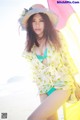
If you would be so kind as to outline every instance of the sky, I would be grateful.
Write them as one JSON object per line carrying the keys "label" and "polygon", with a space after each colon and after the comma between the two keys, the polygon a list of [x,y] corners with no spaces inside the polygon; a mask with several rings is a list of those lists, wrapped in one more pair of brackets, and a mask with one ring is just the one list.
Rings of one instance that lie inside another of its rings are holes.
{"label": "sky", "polygon": [[20,30],[19,29],[18,19],[24,7],[28,8],[32,5],[36,3],[40,3],[46,6],[47,7],[48,7],[47,4],[47,0],[0,0],[0,73],[1,71],[0,78],[0,84],[4,84],[9,78],[13,76],[22,75],[26,74],[27,71],[25,70],[29,68],[28,67],[27,65],[27,68],[26,68],[25,63],[21,56],[22,52],[24,48],[25,38],[25,32],[24,32]]}

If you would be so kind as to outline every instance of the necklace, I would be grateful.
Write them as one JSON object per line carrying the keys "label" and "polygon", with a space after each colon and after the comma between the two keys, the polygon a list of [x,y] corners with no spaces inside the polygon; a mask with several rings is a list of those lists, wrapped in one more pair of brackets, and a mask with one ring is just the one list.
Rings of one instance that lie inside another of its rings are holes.
{"label": "necklace", "polygon": [[36,55],[38,59],[42,62],[43,62],[43,60],[47,58],[47,48],[46,48],[43,55]]}

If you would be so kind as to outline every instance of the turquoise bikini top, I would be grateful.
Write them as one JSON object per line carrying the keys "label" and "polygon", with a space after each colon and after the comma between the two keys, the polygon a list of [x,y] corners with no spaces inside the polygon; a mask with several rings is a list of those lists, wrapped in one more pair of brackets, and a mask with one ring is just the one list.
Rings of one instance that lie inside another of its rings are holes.
{"label": "turquoise bikini top", "polygon": [[44,52],[44,55],[36,55],[38,59],[42,62],[43,60],[47,58],[47,47]]}

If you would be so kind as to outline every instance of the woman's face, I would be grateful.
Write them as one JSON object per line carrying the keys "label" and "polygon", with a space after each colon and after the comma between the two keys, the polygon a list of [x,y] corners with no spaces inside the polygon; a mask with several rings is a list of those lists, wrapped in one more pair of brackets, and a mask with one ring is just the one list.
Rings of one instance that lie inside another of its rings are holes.
{"label": "woman's face", "polygon": [[36,14],[33,16],[32,25],[34,32],[39,36],[37,37],[42,37],[43,36],[44,28],[44,21],[41,15],[40,14]]}

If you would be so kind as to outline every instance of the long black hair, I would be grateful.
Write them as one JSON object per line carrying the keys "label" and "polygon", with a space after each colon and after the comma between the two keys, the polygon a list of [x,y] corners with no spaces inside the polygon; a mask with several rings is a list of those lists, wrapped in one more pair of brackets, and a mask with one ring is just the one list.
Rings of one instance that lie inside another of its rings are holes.
{"label": "long black hair", "polygon": [[[41,15],[44,21],[44,25],[45,24],[43,37],[47,40],[50,40],[54,46],[57,50],[61,47],[59,39],[57,32],[54,27],[52,23],[47,15],[43,13],[37,13]],[[26,40],[25,49],[29,52],[30,52],[32,47],[33,47],[34,43],[36,46],[40,46],[39,45],[37,41],[37,36],[33,30],[32,25],[32,21],[35,14],[31,16],[28,20],[26,26],[27,35],[26,36]]]}

